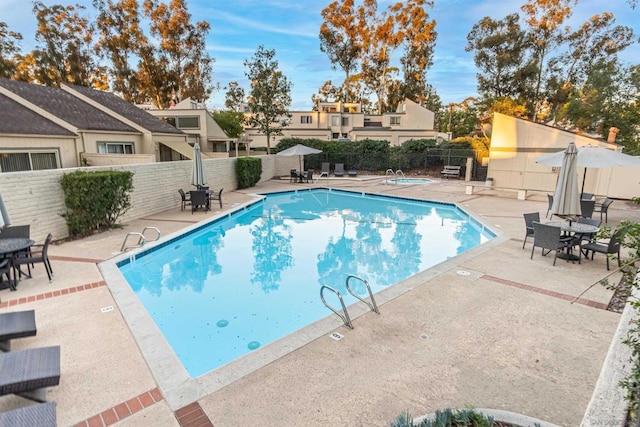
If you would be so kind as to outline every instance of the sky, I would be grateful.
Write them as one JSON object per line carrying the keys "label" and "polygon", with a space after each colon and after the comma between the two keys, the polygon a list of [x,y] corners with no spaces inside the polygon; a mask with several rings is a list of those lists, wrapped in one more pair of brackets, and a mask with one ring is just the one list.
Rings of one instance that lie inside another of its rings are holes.
{"label": "sky", "polygon": [[[239,1],[201,0],[186,0],[193,21],[207,20],[212,27],[206,41],[208,52],[214,59],[214,81],[220,84],[220,90],[214,93],[207,103],[210,108],[224,108],[225,86],[231,81],[236,81],[248,92],[249,87],[245,75],[244,61],[252,57],[259,45],[275,50],[280,69],[292,83],[292,110],[311,110],[311,97],[328,79],[339,85],[345,75],[341,70],[333,71],[326,55],[320,51],[318,33],[322,21],[321,10],[329,4],[330,0],[245,0]],[[525,0],[435,0],[435,7],[426,11],[436,22],[437,37],[432,67],[428,71],[427,80],[436,90],[444,104],[455,103],[477,94],[476,70],[472,52],[465,52],[466,37],[475,23],[486,16],[499,20],[510,13],[518,12]],[[580,0],[568,24],[575,28],[594,14],[608,11],[614,13],[617,24],[631,26],[636,34],[636,43],[621,54],[624,61],[637,63],[640,58],[640,46],[637,42],[640,31],[640,8],[632,10],[626,0]],[[0,21],[6,22],[10,30],[23,34],[22,51],[27,52],[33,48],[36,24],[31,2],[26,0],[0,0]],[[84,4],[91,11],[91,0],[59,1],[43,1],[45,5],[60,4]],[[379,8],[384,9],[392,1],[378,0]]]}

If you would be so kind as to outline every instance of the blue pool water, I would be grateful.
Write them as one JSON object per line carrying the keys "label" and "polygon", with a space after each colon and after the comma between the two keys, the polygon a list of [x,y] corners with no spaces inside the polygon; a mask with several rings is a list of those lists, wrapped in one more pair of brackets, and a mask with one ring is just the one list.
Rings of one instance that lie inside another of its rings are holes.
{"label": "blue pool water", "polygon": [[[345,278],[352,273],[368,280],[374,293],[493,238],[493,233],[453,205],[318,189],[268,195],[265,200],[118,263],[118,267],[191,376],[196,377],[329,315],[333,315],[321,302],[319,292],[321,285],[329,285],[341,291],[347,305],[356,301],[345,290]],[[337,307],[337,303],[327,294],[328,302]]]}
{"label": "blue pool water", "polygon": [[427,178],[397,178],[389,180],[389,182],[396,184],[429,184],[434,182],[434,181]]}

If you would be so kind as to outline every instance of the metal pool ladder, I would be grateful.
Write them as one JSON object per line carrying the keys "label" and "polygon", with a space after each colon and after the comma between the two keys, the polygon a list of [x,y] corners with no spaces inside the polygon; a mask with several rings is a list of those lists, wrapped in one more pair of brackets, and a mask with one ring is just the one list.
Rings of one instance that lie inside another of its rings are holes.
{"label": "metal pool ladder", "polygon": [[[320,289],[320,293],[321,299],[325,306],[339,316],[345,325],[351,329],[354,329],[349,315],[340,292],[334,288],[324,284]],[[348,275],[346,281],[346,289],[350,294],[367,305],[371,310],[378,314],[380,314],[372,292],[370,286],[366,280],[354,275]],[[360,280],[366,286],[371,302],[367,301],[358,295],[350,288],[350,279]],[[339,311],[326,302],[324,295],[325,288],[331,291],[338,297],[342,307],[341,311]]]}
{"label": "metal pool ladder", "polygon": [[[156,232],[156,237],[151,241],[157,241],[160,237],[160,230],[156,227],[152,227],[148,226],[150,227],[145,227],[141,233],[137,232],[130,232],[126,235],[119,252],[123,252],[129,249],[138,247],[142,247],[146,243],[147,239],[145,235],[145,231],[152,230]],[[126,246],[127,241],[130,236],[137,236],[138,240],[137,243],[131,246]]]}
{"label": "metal pool ladder", "polygon": [[390,176],[395,180],[394,184],[397,184],[397,179],[401,178],[405,178],[403,171],[399,169],[395,171],[390,168],[386,170],[385,175],[385,182],[389,184],[389,176]]}

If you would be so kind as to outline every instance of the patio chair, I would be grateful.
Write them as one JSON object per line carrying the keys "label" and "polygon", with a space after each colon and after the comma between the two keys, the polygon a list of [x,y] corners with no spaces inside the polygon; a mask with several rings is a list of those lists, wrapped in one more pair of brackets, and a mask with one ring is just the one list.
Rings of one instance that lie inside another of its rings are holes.
{"label": "patio chair", "polygon": [[[10,288],[8,289],[16,290],[11,280],[11,276],[12,266],[9,258],[0,259],[0,289],[5,289]],[[6,277],[7,283],[4,282],[4,277]]]}
{"label": "patio chair", "polygon": [[321,172],[320,177],[325,176],[325,177],[329,177],[330,173],[330,163],[328,162],[322,162],[321,167]]}
{"label": "patio chair", "polygon": [[344,164],[342,163],[336,163],[335,165],[334,172],[334,176],[337,177],[343,177],[344,175]]}
{"label": "patio chair", "polygon": [[14,267],[20,275],[25,274],[20,268],[21,265],[27,265],[29,269],[29,277],[31,276],[29,264],[30,265],[37,263],[43,263],[50,282],[52,280],[53,272],[51,264],[48,255],[48,248],[52,241],[53,237],[50,232],[46,237],[44,243],[40,245],[32,245],[30,254],[19,254],[13,261]]}
{"label": "patio chair", "polygon": [[594,242],[589,243],[582,246],[582,249],[587,251],[592,251],[591,258],[593,260],[595,253],[601,253],[606,255],[606,262],[607,270],[610,270],[609,259],[609,255],[617,254],[618,266],[619,268],[621,266],[620,255],[622,232],[621,230],[616,230],[612,235],[608,242],[604,243]]}
{"label": "patio chair", "polygon": [[[572,238],[572,246],[579,246],[579,250],[583,252],[586,258],[588,256],[586,252],[583,248],[583,242],[593,242],[594,240],[595,233],[576,233]],[[599,228],[601,224],[601,220],[581,217],[576,218],[576,223],[592,225]]]}
{"label": "patio chair", "polygon": [[208,196],[206,190],[201,190],[199,191],[190,191],[190,197],[192,209],[192,213],[202,207],[206,212],[208,209]]}
{"label": "patio chair", "polygon": [[533,213],[525,213],[524,216],[525,224],[526,228],[526,232],[522,248],[524,249],[528,236],[534,236],[533,222],[540,222],[540,215],[538,211]]}
{"label": "patio chair", "polygon": [[[0,239],[11,238],[30,238],[30,225],[18,225],[6,227],[0,231]],[[31,253],[30,248],[18,253],[21,255],[27,255]],[[28,265],[28,271],[29,275],[31,274],[30,265]]]}
{"label": "patio chair", "polygon": [[357,170],[353,168],[350,168],[347,173],[349,177],[357,177]]}
{"label": "patio chair", "polygon": [[181,211],[184,211],[186,207],[187,206],[191,205],[190,194],[189,196],[185,194],[185,192],[181,189],[178,190],[178,191],[181,197]]}
{"label": "patio chair", "polygon": [[601,220],[603,219],[603,215],[604,215],[605,223],[609,222],[608,221],[608,210],[609,206],[613,203],[614,200],[608,198],[604,198],[606,199],[601,203],[596,203],[594,207],[593,213],[600,213]]}
{"label": "patio chair", "polygon": [[297,181],[299,177],[298,173],[296,169],[291,169],[290,172],[290,182],[297,182]]}
{"label": "patio chair", "polygon": [[581,193],[581,200],[592,200],[594,196],[594,194],[592,193],[588,193],[585,192]]}
{"label": "patio chair", "polygon": [[30,427],[34,426],[43,427],[53,427],[57,426],[56,413],[56,402],[46,402],[44,403],[36,404],[13,409],[0,413],[0,426],[25,427]]}
{"label": "patio chair", "polygon": [[590,218],[592,217],[595,205],[595,200],[584,200],[584,199],[580,201],[581,209],[581,217],[586,218]]}
{"label": "patio chair", "polygon": [[215,190],[211,190],[208,192],[209,196],[209,201],[214,200],[218,200],[219,202],[220,207],[222,210],[222,196],[223,188],[219,188],[221,189],[219,191]]}
{"label": "patio chair", "polygon": [[60,346],[53,346],[14,351],[0,354],[0,395],[15,394],[34,401],[41,402],[46,402],[46,392],[45,388],[58,385],[60,380]]}
{"label": "patio chair", "polygon": [[35,336],[37,332],[35,321],[35,310],[28,310],[26,311],[0,313],[0,350],[6,352],[11,350],[11,340],[24,337]]}
{"label": "patio chair", "polygon": [[307,183],[309,183],[309,182],[313,183],[313,177],[314,169],[309,169],[302,175],[302,179]]}
{"label": "patio chair", "polygon": [[[548,201],[548,209],[546,214],[545,217],[548,218],[553,204],[554,199],[554,195],[548,194],[547,193]],[[552,214],[551,216],[553,216]]]}
{"label": "patio chair", "polygon": [[[534,240],[530,258],[532,259],[535,247],[540,247],[542,251],[542,255],[545,256],[552,251],[554,251],[554,258],[553,265],[555,265],[559,252],[566,249],[568,250],[570,246],[570,241],[563,241],[561,238],[561,228],[533,221],[534,235]],[[547,251],[545,254],[545,248]]]}

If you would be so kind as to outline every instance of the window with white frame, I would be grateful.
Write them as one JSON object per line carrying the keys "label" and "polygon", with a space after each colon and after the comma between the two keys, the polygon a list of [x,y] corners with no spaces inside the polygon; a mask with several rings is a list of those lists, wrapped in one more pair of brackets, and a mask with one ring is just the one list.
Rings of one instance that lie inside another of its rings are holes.
{"label": "window with white frame", "polygon": [[399,116],[391,116],[390,119],[390,124],[393,125],[400,125],[401,123],[401,117]]}
{"label": "window with white frame", "polygon": [[29,151],[25,152],[0,152],[0,172],[11,172],[35,170],[56,169],[60,167],[58,157],[58,153],[55,151]]}
{"label": "window with white frame", "polygon": [[332,123],[330,124],[333,126],[339,126],[340,124],[340,116],[332,116],[331,119]]}
{"label": "window with white frame", "polygon": [[301,123],[304,124],[311,124],[312,122],[312,116],[308,115],[305,115],[301,116]]}
{"label": "window with white frame", "polygon": [[134,147],[134,143],[130,142],[116,142],[98,141],[97,145],[98,153],[103,154],[135,154]]}

